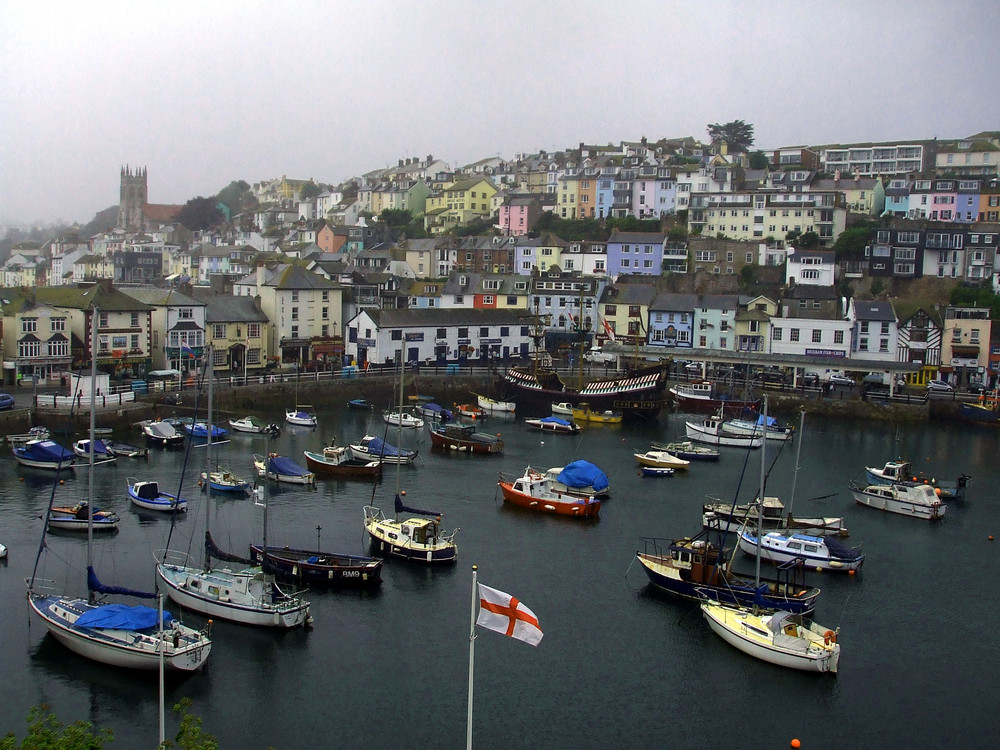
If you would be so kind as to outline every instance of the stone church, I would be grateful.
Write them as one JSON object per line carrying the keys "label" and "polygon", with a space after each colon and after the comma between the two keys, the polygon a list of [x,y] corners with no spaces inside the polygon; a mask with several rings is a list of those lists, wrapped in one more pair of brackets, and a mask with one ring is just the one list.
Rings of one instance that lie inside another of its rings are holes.
{"label": "stone church", "polygon": [[118,227],[126,231],[137,232],[149,230],[173,221],[183,207],[182,205],[152,204],[148,203],[148,194],[147,171],[145,167],[133,169],[125,165],[121,170]]}

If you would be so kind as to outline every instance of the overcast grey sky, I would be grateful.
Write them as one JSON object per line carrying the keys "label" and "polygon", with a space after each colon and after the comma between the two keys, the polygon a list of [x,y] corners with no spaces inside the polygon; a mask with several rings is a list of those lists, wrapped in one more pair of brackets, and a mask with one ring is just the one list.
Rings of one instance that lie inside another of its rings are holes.
{"label": "overcast grey sky", "polygon": [[706,123],[742,119],[754,125],[757,147],[854,141],[962,137],[985,129],[1000,130],[998,37],[1000,6],[995,0],[840,2],[560,0],[553,2],[349,1],[60,2],[4,0],[0,7],[0,221],[89,221],[97,211],[117,204],[121,165],[148,167],[150,203],[176,203],[214,194],[237,178],[252,182],[283,176],[334,183],[407,157],[433,155],[457,166],[487,157],[649,137],[705,136]]}

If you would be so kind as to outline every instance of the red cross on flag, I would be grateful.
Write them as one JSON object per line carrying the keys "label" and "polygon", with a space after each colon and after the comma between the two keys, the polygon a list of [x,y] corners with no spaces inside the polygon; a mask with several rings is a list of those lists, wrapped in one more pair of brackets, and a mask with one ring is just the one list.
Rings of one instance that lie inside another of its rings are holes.
{"label": "red cross on flag", "polygon": [[535,614],[516,598],[508,594],[478,583],[480,599],[480,610],[475,624],[519,640],[534,646],[538,645],[543,635]]}

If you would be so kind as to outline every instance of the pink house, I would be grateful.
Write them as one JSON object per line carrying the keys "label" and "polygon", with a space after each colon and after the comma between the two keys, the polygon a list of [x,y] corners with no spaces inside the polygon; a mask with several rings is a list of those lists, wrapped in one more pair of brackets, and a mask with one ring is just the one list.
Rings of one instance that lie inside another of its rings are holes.
{"label": "pink house", "polygon": [[499,210],[499,229],[508,236],[522,236],[527,234],[539,219],[541,212],[541,207],[537,197],[531,196],[529,197],[514,197],[504,203]]}

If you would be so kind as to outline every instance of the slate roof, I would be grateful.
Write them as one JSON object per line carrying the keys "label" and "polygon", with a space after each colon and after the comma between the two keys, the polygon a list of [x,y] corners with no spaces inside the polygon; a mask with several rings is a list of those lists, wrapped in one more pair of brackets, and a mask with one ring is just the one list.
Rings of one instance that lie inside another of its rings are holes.
{"label": "slate roof", "polygon": [[891,303],[887,301],[863,300],[854,300],[854,312],[856,320],[881,321],[896,321],[896,315]]}

